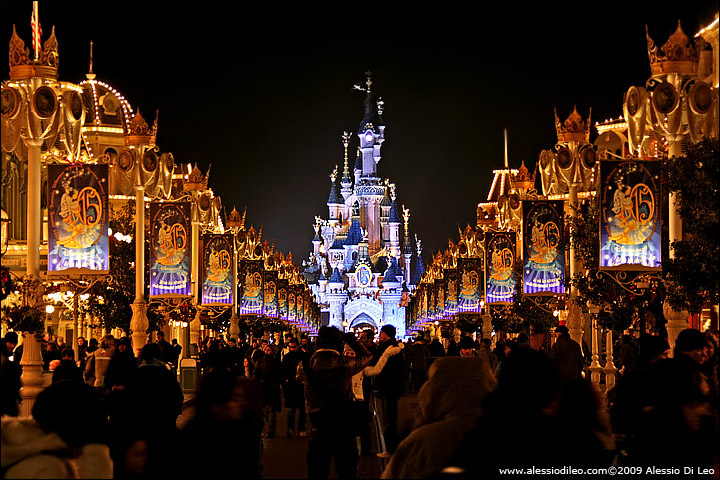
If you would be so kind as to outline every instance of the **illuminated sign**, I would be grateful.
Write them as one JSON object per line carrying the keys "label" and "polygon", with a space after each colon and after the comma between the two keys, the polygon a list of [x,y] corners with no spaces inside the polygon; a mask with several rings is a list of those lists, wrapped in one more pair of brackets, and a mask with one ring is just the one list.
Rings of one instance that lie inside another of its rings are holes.
{"label": "illuminated sign", "polygon": [[602,187],[600,225],[600,254],[599,265],[601,269],[648,270],[661,270],[661,219],[660,164],[656,161],[637,161],[602,161],[600,167],[601,183]]}
{"label": "illuminated sign", "polygon": [[109,269],[108,205],[107,181],[108,175],[108,165],[67,164],[55,165],[47,165],[48,171],[48,271],[49,275],[61,273],[106,273]]}
{"label": "illuminated sign", "polygon": [[364,288],[369,286],[372,281],[373,276],[370,268],[366,265],[361,265],[357,267],[356,274],[356,279],[359,287]]}
{"label": "illuminated sign", "polygon": [[203,234],[203,268],[203,278],[201,304],[233,304],[233,294],[232,290],[233,284],[232,272],[233,250],[232,244],[233,240],[233,235],[225,235]]}
{"label": "illuminated sign", "polygon": [[525,294],[553,294],[565,292],[565,257],[563,237],[564,221],[564,201],[523,201],[523,290]]}
{"label": "illuminated sign", "polygon": [[515,232],[497,232],[488,234],[486,242],[486,303],[490,304],[501,302],[512,302],[516,289],[516,281],[514,272],[515,266],[516,238]]}
{"label": "illuminated sign", "polygon": [[150,296],[180,295],[187,296],[192,295],[191,270],[192,257],[191,252],[191,241],[190,202],[177,203],[159,202],[150,202],[151,237],[150,282]]}

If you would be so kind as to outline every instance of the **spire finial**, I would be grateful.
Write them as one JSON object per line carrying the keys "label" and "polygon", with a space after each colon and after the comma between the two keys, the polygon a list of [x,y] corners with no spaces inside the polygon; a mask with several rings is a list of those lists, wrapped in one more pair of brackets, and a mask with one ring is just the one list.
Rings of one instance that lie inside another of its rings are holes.
{"label": "spire finial", "polygon": [[338,171],[338,166],[336,165],[333,171],[330,175],[331,182],[334,184],[336,180]]}
{"label": "spire finial", "polygon": [[403,205],[402,204],[403,215],[405,228],[406,236],[408,235],[409,230],[410,210]]}
{"label": "spire finial", "polygon": [[505,169],[509,169],[508,149],[507,130],[508,129],[504,129],[504,138],[505,154],[504,159],[505,165]]}
{"label": "spire finial", "polygon": [[366,82],[367,88],[367,92],[370,93],[371,91],[372,80],[371,79],[372,72],[369,70],[365,72],[365,74],[367,78]]}
{"label": "spire finial", "polygon": [[93,42],[91,39],[90,44],[90,52],[89,67],[89,71],[87,75],[86,73],[86,77],[90,80],[94,79],[95,75],[93,71]]}

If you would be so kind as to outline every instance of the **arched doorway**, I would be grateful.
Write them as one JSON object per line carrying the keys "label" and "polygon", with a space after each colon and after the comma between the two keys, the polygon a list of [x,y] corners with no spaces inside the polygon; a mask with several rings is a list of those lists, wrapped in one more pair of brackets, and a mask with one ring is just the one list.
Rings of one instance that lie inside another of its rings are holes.
{"label": "arched doorway", "polygon": [[361,313],[353,319],[351,324],[349,330],[354,333],[358,333],[364,330],[372,330],[374,336],[377,332],[377,328],[376,324],[374,320],[371,316],[366,313]]}

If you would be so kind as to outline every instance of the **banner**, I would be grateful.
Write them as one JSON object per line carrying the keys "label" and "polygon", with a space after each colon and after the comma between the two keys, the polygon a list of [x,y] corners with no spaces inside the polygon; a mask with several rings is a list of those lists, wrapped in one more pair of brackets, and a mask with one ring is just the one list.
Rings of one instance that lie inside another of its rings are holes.
{"label": "banner", "polygon": [[48,169],[48,273],[51,275],[59,273],[107,273],[109,269],[108,208],[108,166],[79,164],[75,165],[61,164],[57,165],[49,164]]}
{"label": "banner", "polygon": [[481,288],[483,275],[480,259],[474,258],[460,258],[458,261],[458,271],[460,287],[458,295],[458,312],[481,312],[481,308],[480,304],[482,297],[482,292]]}
{"label": "banner", "polygon": [[486,241],[486,303],[490,304],[500,302],[512,302],[516,289],[515,267],[516,259],[516,232],[496,232],[487,234]]}
{"label": "banner", "polygon": [[233,235],[204,234],[202,238],[203,250],[203,268],[201,301],[202,305],[232,305],[234,300],[233,295],[233,270],[232,266],[233,258]]}
{"label": "banner", "polygon": [[283,320],[288,320],[288,283],[287,279],[278,279],[278,317]]}
{"label": "banner", "polygon": [[296,314],[296,319],[298,322],[303,324],[306,323],[305,312],[304,298],[304,294],[300,285],[296,290],[295,298]]}
{"label": "banner", "polygon": [[278,291],[277,284],[278,286],[277,271],[265,271],[263,275],[264,279],[264,314],[269,317],[278,318]]}
{"label": "banner", "polygon": [[429,320],[428,313],[428,296],[429,294],[426,287],[427,285],[423,283],[422,294],[422,304],[420,307],[420,322],[425,323]]}
{"label": "banner", "polygon": [[446,282],[445,310],[446,316],[449,317],[458,313],[458,296],[459,278],[457,269],[444,269],[444,277]]}
{"label": "banner", "polygon": [[188,296],[192,295],[191,272],[192,268],[191,231],[191,211],[189,202],[174,203],[156,202],[151,202],[149,206],[151,235],[150,276],[150,297],[170,295],[179,295]]}
{"label": "banner", "polygon": [[262,314],[264,305],[263,288],[263,269],[262,260],[243,260],[241,263],[241,272],[239,276],[239,281],[243,286],[243,291],[240,304],[240,314]]}
{"label": "banner", "polygon": [[296,289],[294,285],[290,285],[288,288],[288,321],[292,323],[297,323],[296,309],[295,290]]}
{"label": "banner", "polygon": [[447,280],[443,278],[444,279],[435,279],[436,303],[435,316],[437,320],[448,318],[447,313],[445,309],[446,305],[445,301],[446,295],[447,284]]}
{"label": "banner", "polygon": [[661,216],[660,163],[656,161],[636,161],[601,161],[600,166],[601,193],[600,238],[600,251],[599,268],[607,270],[618,270],[656,271],[661,269]]}
{"label": "banner", "polygon": [[437,290],[434,283],[427,283],[428,299],[428,307],[427,318],[430,322],[436,320],[436,313],[437,297],[436,299]]}
{"label": "banner", "polygon": [[564,227],[564,201],[523,201],[523,285],[523,294],[560,294],[565,293],[565,254],[563,237]]}

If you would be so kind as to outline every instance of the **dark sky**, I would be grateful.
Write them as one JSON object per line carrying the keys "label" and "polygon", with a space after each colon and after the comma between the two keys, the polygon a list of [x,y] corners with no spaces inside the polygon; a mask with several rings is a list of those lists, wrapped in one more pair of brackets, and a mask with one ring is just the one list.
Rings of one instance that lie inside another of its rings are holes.
{"label": "dark sky", "polygon": [[[158,145],[181,163],[197,162],[203,171],[212,163],[210,185],[228,210],[247,206],[247,219],[282,251],[292,251],[298,261],[312,249],[314,215],[327,217],[328,177],[336,163],[342,168],[342,130],[356,132],[362,117],[363,94],[351,88],[364,80],[364,71],[373,71],[373,91],[385,100],[386,138],[378,171],[397,185],[398,201],[411,209],[411,229],[422,239],[426,254],[446,248],[448,237],[457,240],[457,225],[474,224],[477,203],[485,199],[492,180],[492,170],[503,166],[503,128],[508,128],[510,167],[517,168],[522,160],[532,169],[541,150],[555,146],[554,105],[563,121],[576,103],[583,118],[592,106],[592,122],[621,115],[623,94],[631,85],[644,85],[649,75],[644,24],[660,45],[674,32],[679,18],[689,37],[712,21],[718,2],[667,5],[619,3],[524,6],[511,2],[484,9],[436,4],[384,7],[378,2],[353,2],[344,6],[264,7],[176,2],[164,4],[40,2],[40,17],[45,39],[54,24],[60,48],[60,79],[80,83],[88,69],[89,41],[94,40],[94,70],[98,79],[114,86],[150,121],[160,112]],[[2,2],[2,29],[9,42],[13,23],[29,46],[31,2]],[[352,161],[358,140],[355,136],[350,148]]]}

